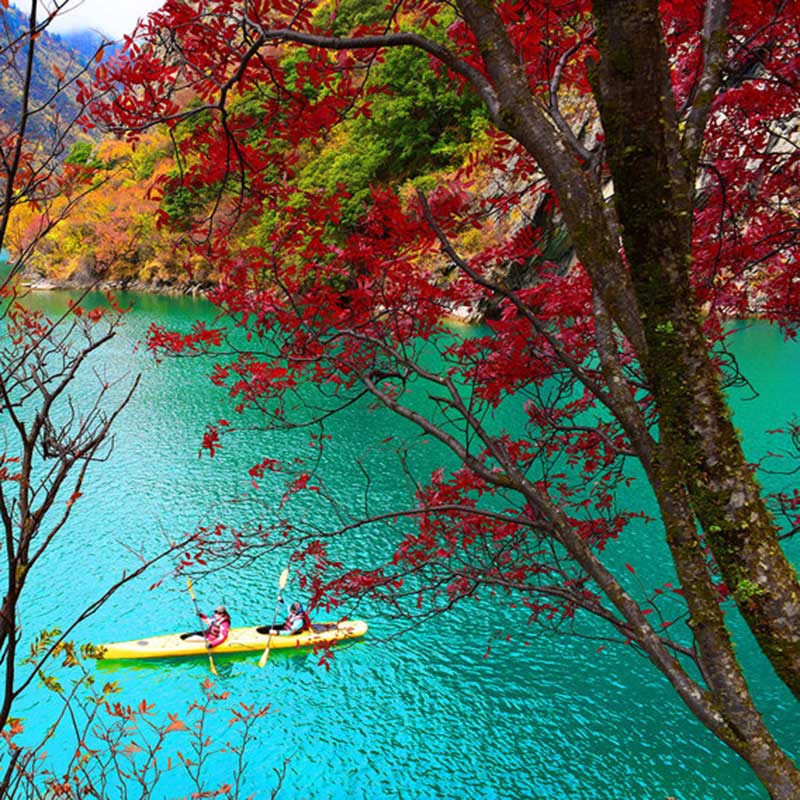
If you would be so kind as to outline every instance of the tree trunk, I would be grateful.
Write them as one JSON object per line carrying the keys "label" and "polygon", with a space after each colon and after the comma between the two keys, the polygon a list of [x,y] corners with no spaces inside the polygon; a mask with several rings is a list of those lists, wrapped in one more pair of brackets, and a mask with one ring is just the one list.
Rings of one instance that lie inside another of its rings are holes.
{"label": "tree trunk", "polygon": [[689,280],[693,188],[686,177],[694,172],[681,154],[657,1],[651,0],[596,0],[594,4],[602,60],[596,71],[596,83],[623,240],[647,342],[641,363],[657,404],[661,442],[669,441],[679,464],[670,480],[687,485],[695,513],[724,579],[754,635],[779,676],[800,700],[800,588],[795,570],[784,555],[756,481],[744,457],[700,323]]}
{"label": "tree trunk", "polygon": [[[615,202],[629,271],[623,269],[613,249],[613,237],[605,221],[599,192],[539,113],[500,21],[488,6],[476,0],[458,2],[478,40],[499,100],[498,123],[532,153],[555,189],[577,253],[614,320],[634,346],[657,403],[660,435],[654,464],[646,464],[661,509],[669,544],[687,597],[711,696],[693,708],[692,697],[682,696],[694,713],[722,740],[746,760],[774,798],[800,798],[800,772],[772,738],[753,703],[733,649],[695,524],[695,516],[700,520],[730,588],[755,586],[746,599],[740,589],[737,600],[775,670],[797,695],[800,684],[800,654],[796,646],[800,628],[796,578],[779,547],[776,533],[741,451],[700,324],[690,285],[693,189],[680,145],[657,1],[645,0],[597,0],[595,4],[602,61],[594,75],[615,189]],[[706,701],[717,707],[721,721],[708,714]]]}
{"label": "tree trunk", "polygon": [[[734,750],[739,753],[755,772],[768,791],[772,800],[797,800],[800,796],[800,771],[768,734],[766,738],[758,734],[754,735],[749,730],[750,736],[738,746],[733,746]],[[766,732],[762,722],[759,727]]]}

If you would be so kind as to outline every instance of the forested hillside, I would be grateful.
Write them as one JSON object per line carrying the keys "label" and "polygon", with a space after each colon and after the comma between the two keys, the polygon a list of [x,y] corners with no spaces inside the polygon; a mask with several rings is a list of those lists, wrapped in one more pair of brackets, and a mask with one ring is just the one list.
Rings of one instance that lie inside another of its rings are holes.
{"label": "forested hillside", "polygon": [[[429,192],[445,184],[484,219],[480,228],[461,230],[456,242],[465,256],[516,237],[534,241],[540,254],[533,260],[506,257],[502,277],[510,288],[525,286],[536,262],[570,263],[573,250],[552,202],[545,195],[526,191],[542,177],[520,168],[518,151],[501,143],[472,87],[441,79],[443,70],[428,54],[413,48],[390,48],[359,74],[362,95],[369,101],[298,147],[283,146],[286,160],[270,179],[291,188],[285,208],[259,209],[260,223],[254,227],[250,215],[233,225],[231,235],[242,247],[263,245],[283,219],[300,210],[298,197],[338,196],[327,235],[341,240],[362,225],[374,191],[389,186],[406,203],[419,190]],[[209,288],[216,278],[213,260],[197,258],[195,222],[205,216],[217,224],[234,205],[241,187],[232,174],[209,182],[185,142],[213,122],[207,112],[201,110],[180,124],[149,128],[133,145],[118,139],[112,131],[89,130],[85,140],[74,144],[66,160],[94,169],[99,187],[92,203],[79,208],[50,233],[28,267],[28,278],[85,285],[100,280],[115,286],[184,291]],[[365,0],[328,1],[315,12],[315,20],[340,37],[383,24],[388,14],[382,5]],[[309,51],[291,48],[273,50],[290,90],[320,100],[326,90],[315,86]],[[559,112],[581,138],[587,151],[596,145],[597,113],[585,97],[561,89]],[[271,89],[254,85],[238,93],[229,108],[258,140],[272,120],[258,118],[263,94]],[[53,54],[51,74],[38,67],[37,90],[43,97],[74,55],[58,37],[44,37]],[[409,29],[445,43],[455,15],[441,10],[435,19],[406,19]],[[776,174],[781,171],[783,151],[796,147],[797,117],[784,121],[782,135],[770,138]],[[36,208],[18,211],[8,243],[22,247],[35,229]],[[763,298],[756,292],[731,304],[732,313],[758,313]],[[12,9],[3,17],[18,30],[23,17]],[[202,101],[184,92],[180,102],[200,108]],[[484,299],[479,313],[494,312],[495,301]],[[13,85],[7,91],[6,114],[14,108]]]}
{"label": "forested hillside", "polygon": [[[300,156],[288,153],[279,178],[310,196],[320,192],[333,195],[344,184],[348,191],[328,232],[333,239],[342,238],[361,226],[373,191],[385,186],[396,186],[402,198],[452,182],[459,169],[470,177],[459,184],[464,195],[486,205],[496,224],[460,237],[466,252],[484,247],[494,234],[500,242],[510,229],[535,228],[544,238],[548,256],[563,258],[569,251],[562,235],[551,230],[549,212],[540,201],[535,208],[503,206],[511,186],[506,178],[503,157],[492,159],[487,169],[486,157],[495,147],[485,109],[471,89],[440,79],[440,71],[425,53],[411,49],[394,49],[375,61],[364,75],[362,90],[369,100],[360,113],[333,127],[313,142],[304,143]],[[187,290],[209,286],[215,277],[213,269],[188,256],[188,221],[226,206],[226,195],[235,195],[239,187],[222,177],[216,184],[202,186],[193,156],[182,156],[181,143],[209,121],[203,112],[173,127],[152,128],[132,146],[114,139],[113,132],[97,143],[82,142],[74,146],[67,160],[94,168],[99,186],[91,202],[74,212],[52,232],[29,266],[29,279],[84,284],[99,280],[117,286]],[[316,16],[330,15],[333,30],[340,36],[381,21],[386,12],[379,4],[355,0],[337,5],[328,2]],[[310,83],[308,54],[289,49],[279,57],[292,89],[309,94],[320,91]],[[280,213],[264,211],[259,226],[234,226],[244,246],[256,236],[260,245],[280,221]],[[257,136],[260,87],[254,86],[235,100],[235,113],[246,114],[252,106],[253,137]],[[11,237],[21,246],[36,218],[35,208],[16,214]],[[437,26],[426,25],[426,34],[444,42],[452,14],[440,14]],[[580,115],[578,105],[566,113]],[[283,213],[292,214],[291,204]]]}

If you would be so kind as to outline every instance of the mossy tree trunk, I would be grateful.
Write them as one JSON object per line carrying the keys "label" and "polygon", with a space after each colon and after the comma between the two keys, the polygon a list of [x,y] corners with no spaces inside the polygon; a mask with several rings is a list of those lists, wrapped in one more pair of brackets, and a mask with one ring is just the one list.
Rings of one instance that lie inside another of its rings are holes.
{"label": "mossy tree trunk", "polygon": [[595,287],[601,305],[636,351],[658,411],[657,439],[648,439],[641,419],[620,394],[620,421],[631,437],[657,497],[666,534],[689,609],[707,689],[705,697],[679,693],[698,718],[749,763],[775,799],[800,797],[800,772],[772,738],[753,703],[725,623],[701,534],[748,624],[782,680],[800,699],[800,592],[795,571],[784,555],[759,487],[745,459],[730,416],[690,284],[694,183],[704,127],[719,80],[728,9],[727,1],[710,0],[707,12],[708,38],[703,89],[682,139],[671,91],[668,63],[656,0],[596,0],[594,7],[601,60],[590,70],[603,125],[608,162],[614,182],[614,208],[609,216],[599,183],[554,128],[531,93],[506,31],[490,4],[476,0],[459,0],[460,8],[478,40],[497,97],[496,122],[530,151],[552,184],[576,250]]}
{"label": "mossy tree trunk", "polygon": [[760,489],[744,457],[701,326],[690,283],[694,162],[679,141],[657,2],[643,1],[597,0],[595,8],[602,59],[597,69],[597,88],[624,247],[648,348],[639,358],[658,407],[660,445],[666,484],[686,487],[695,514],[726,583],[747,622],[778,675],[800,700],[800,591],[795,570],[784,555]]}

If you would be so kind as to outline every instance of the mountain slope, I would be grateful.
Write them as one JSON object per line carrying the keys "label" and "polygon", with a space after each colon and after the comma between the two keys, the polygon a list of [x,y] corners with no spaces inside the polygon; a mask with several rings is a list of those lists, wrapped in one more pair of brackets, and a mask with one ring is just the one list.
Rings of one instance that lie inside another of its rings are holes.
{"label": "mountain slope", "polygon": [[[66,125],[78,115],[79,107],[74,98],[77,90],[73,85],[64,89],[65,83],[79,74],[84,66],[92,62],[100,41],[96,34],[66,38],[45,32],[36,38],[36,56],[32,73],[30,110],[35,112],[30,119],[29,134],[34,137],[52,136],[64,131]],[[23,102],[23,79],[27,57],[27,43],[28,17],[13,7],[1,9],[0,34],[0,125],[6,129],[14,129],[18,126]],[[71,40],[77,43],[77,49],[70,45]]]}

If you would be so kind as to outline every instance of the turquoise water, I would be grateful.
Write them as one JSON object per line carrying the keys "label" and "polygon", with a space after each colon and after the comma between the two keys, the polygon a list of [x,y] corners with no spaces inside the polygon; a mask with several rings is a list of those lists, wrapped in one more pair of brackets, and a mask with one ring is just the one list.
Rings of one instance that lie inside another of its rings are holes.
{"label": "turquoise water", "polygon": [[[289,759],[278,797],[329,800],[336,798],[521,798],[741,800],[766,797],[747,767],[692,718],[657,672],[628,649],[609,647],[598,653],[596,641],[547,634],[526,626],[526,613],[484,600],[407,634],[380,607],[364,606],[356,611],[371,624],[367,638],[337,653],[330,671],[319,667],[313,654],[274,653],[262,671],[255,657],[218,659],[218,687],[230,693],[222,708],[242,704],[271,705],[247,751],[246,782],[241,796],[267,797],[278,784],[276,769]],[[209,385],[202,360],[167,361],[157,366],[138,344],[152,320],[178,327],[210,312],[204,302],[181,298],[138,297],[123,329],[102,357],[118,371],[142,372],[141,387],[119,421],[113,453],[93,469],[68,525],[27,588],[30,606],[22,633],[31,635],[46,625],[64,625],[78,609],[101,594],[109,576],[137,565],[133,550],[154,551],[162,541],[210,521],[242,520],[275,507],[277,484],[264,480],[256,497],[265,507],[229,500],[253,494],[246,468],[266,457],[279,457],[304,447],[308,436],[246,431],[213,459],[197,456],[205,423],[231,415],[225,399]],[[741,334],[734,349],[760,395],[754,401],[737,392],[737,422],[748,438],[748,454],[755,459],[768,446],[762,430],[777,427],[793,415],[799,348],[761,324]],[[154,573],[122,590],[76,632],[77,640],[99,642],[195,626],[195,616],[184,583],[156,566]],[[102,681],[120,681],[122,702],[155,702],[157,715],[184,712],[209,674],[207,658],[141,665],[101,664],[96,671]],[[237,624],[271,620],[278,576],[285,564],[273,553],[245,569],[221,571],[195,584],[205,609],[224,600]],[[390,416],[358,410],[336,422],[325,468],[341,501],[362,502],[353,461],[369,450],[373,461],[382,457],[378,442],[398,429]],[[740,649],[757,686],[758,703],[788,748],[800,741],[800,725],[787,695],[742,633]],[[657,568],[666,555],[655,525],[632,530],[611,556],[634,564],[642,575]],[[47,723],[56,701],[34,684],[17,709],[32,734]],[[375,557],[387,543],[387,536],[361,533],[337,546],[343,558]],[[403,483],[390,465],[376,476],[377,501],[390,505],[406,496]],[[165,774],[156,797],[186,796],[194,789],[178,768]],[[329,510],[312,496],[301,501],[309,525],[330,523]],[[223,783],[231,773],[234,758],[221,753],[209,763],[210,783]],[[418,467],[436,468],[442,455],[431,445],[421,445],[414,454]],[[228,736],[228,713],[219,712],[208,724],[218,742]],[[36,302],[51,308],[64,300],[60,294],[37,296]],[[56,758],[69,740],[63,735],[48,748]],[[166,740],[176,751],[188,745],[181,733]],[[147,587],[162,576],[164,582],[151,592]]]}

